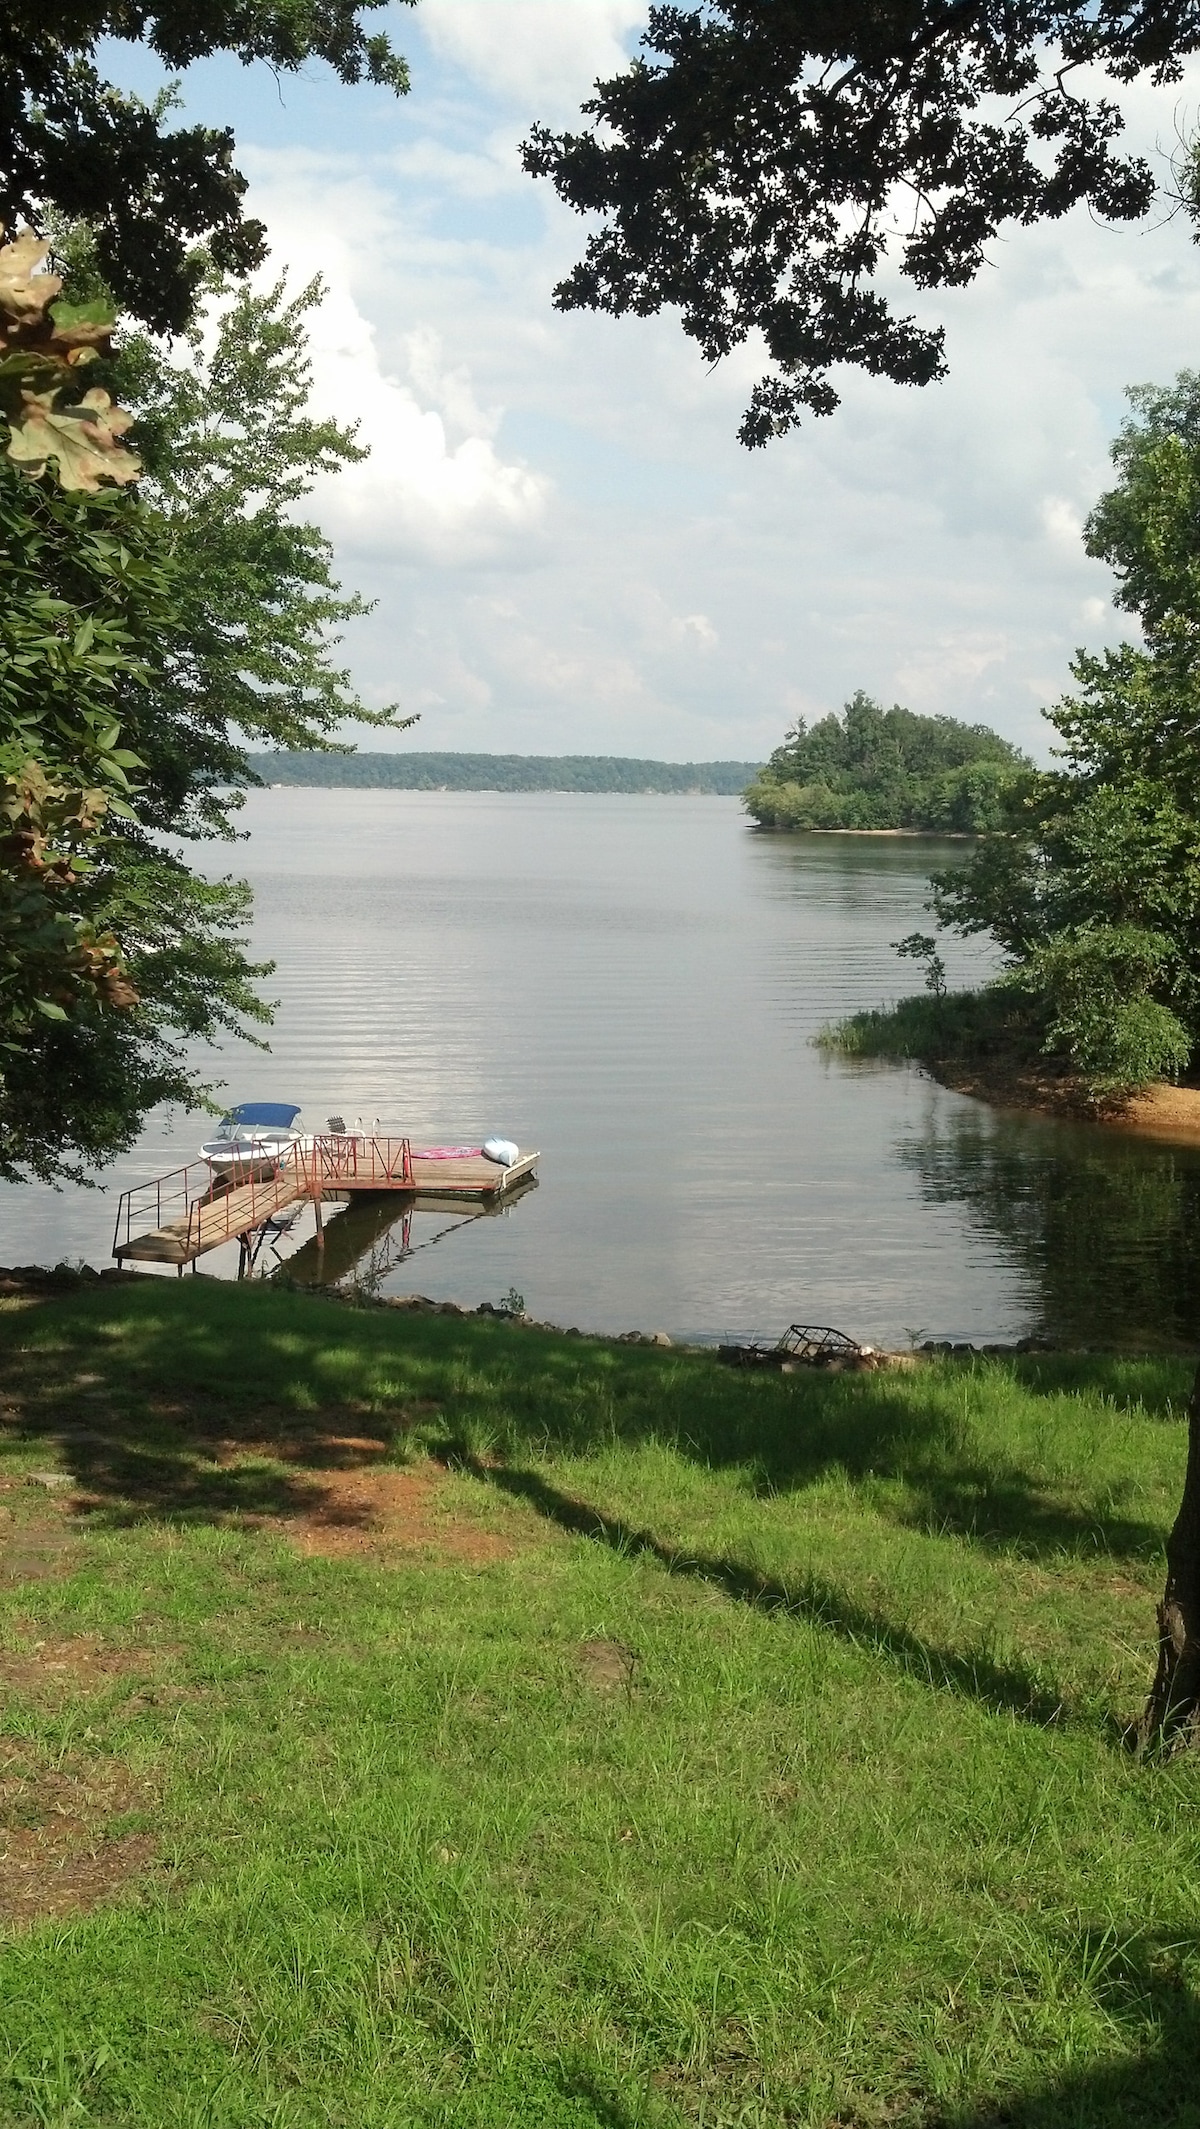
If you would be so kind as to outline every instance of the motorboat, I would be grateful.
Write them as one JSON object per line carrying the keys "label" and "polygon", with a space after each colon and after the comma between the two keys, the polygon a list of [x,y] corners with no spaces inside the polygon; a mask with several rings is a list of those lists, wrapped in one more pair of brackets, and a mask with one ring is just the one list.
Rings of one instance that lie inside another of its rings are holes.
{"label": "motorboat", "polygon": [[242,1103],[231,1109],[222,1119],[214,1136],[201,1146],[200,1155],[217,1174],[227,1175],[235,1171],[249,1173],[278,1166],[293,1148],[311,1147],[313,1140],[295,1129],[295,1120],[300,1114],[299,1104],[261,1103]]}

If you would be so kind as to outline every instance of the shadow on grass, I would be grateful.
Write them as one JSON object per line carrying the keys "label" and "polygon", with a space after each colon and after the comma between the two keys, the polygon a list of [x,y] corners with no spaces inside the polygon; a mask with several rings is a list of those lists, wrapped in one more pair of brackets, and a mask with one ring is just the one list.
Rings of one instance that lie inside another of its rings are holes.
{"label": "shadow on grass", "polygon": [[[1167,1521],[1123,1510],[1136,1459],[1105,1456],[1105,1397],[1120,1423],[1123,1405],[1182,1413],[1190,1373],[1186,1363],[1107,1361],[1100,1356],[1041,1356],[979,1368],[944,1362],[918,1374],[786,1377],[732,1374],[705,1356],[554,1336],[495,1322],[348,1307],[276,1287],[146,1280],[80,1295],[35,1312],[5,1359],[3,1377],[26,1437],[56,1438],[81,1483],[116,1512],[210,1516],[287,1513],[305,1481],[264,1463],[218,1468],[205,1447],[217,1434],[305,1447],[323,1411],[329,1432],[368,1430],[392,1438],[436,1407],[446,1429],[475,1447],[494,1446],[512,1461],[654,1442],[716,1473],[729,1470],[763,1493],[793,1493],[838,1474],[869,1487],[872,1510],[895,1522],[1040,1557],[1067,1554],[1159,1558]],[[1020,1437],[1030,1424],[1030,1402],[1089,1392],[1087,1405],[1063,1404],[1068,1479],[1043,1471]],[[1167,1463],[1183,1453],[1183,1427],[1162,1432]]]}
{"label": "shadow on grass", "polygon": [[726,1557],[685,1551],[554,1488],[535,1472],[488,1465],[459,1450],[456,1460],[478,1478],[524,1502],[565,1531],[591,1539],[626,1557],[651,1556],[668,1572],[717,1586],[732,1600],[764,1612],[783,1615],[820,1628],[887,1661],[925,1685],[965,1696],[996,1712],[1012,1713],[1043,1728],[1059,1722],[1070,1715],[1069,1705],[1026,1666],[1000,1664],[982,1652],[953,1652],[934,1646],[858,1604],[834,1584],[808,1572],[791,1583],[764,1574]]}
{"label": "shadow on grass", "polygon": [[63,1467],[76,1482],[75,1516],[93,1527],[122,1528],[149,1520],[222,1524],[319,1516],[323,1524],[364,1525],[370,1521],[370,1504],[332,1493],[323,1477],[374,1468],[389,1446],[385,1440],[351,1439],[329,1431],[329,1415],[304,1422],[289,1412],[280,1431],[280,1415],[258,1413],[252,1426],[227,1413],[194,1417],[190,1425],[143,1418],[121,1420],[96,1412],[97,1426],[63,1424],[47,1414],[43,1424],[25,1424],[19,1447],[36,1438],[54,1444]]}
{"label": "shadow on grass", "polygon": [[[925,1377],[925,1397],[914,1396],[910,1378],[855,1376],[795,1383],[787,1410],[767,1412],[752,1441],[743,1434],[738,1457],[721,1441],[719,1424],[699,1433],[692,1422],[690,1448],[709,1464],[752,1461],[763,1494],[784,1493],[811,1485],[833,1471],[872,1485],[872,1508],[895,1523],[1035,1557],[1106,1554],[1159,1559],[1164,1528],[1142,1516],[1123,1513],[1116,1499],[1073,1499],[1061,1480],[1056,1484],[1005,1449],[976,1440],[972,1417],[963,1418],[962,1398],[970,1393],[970,1373],[942,1371]],[[1021,1385],[1026,1395],[1050,1394],[1031,1385]],[[904,1490],[888,1493],[889,1480]]]}
{"label": "shadow on grass", "polygon": [[[1141,1940],[1114,1945],[1111,1930],[1087,1932],[1072,1949],[1081,1967],[1097,1976],[1092,1986],[1117,2025],[1126,2032],[1130,2051],[1118,2059],[1074,2067],[1050,2084],[977,2107],[948,2111],[935,2118],[939,2129],[1197,2129],[1200,2119],[1197,2067],[1200,2062],[1200,2003],[1179,1967],[1181,1954],[1194,1964],[1200,1944]],[[1138,2045],[1152,2034],[1153,2046]]]}

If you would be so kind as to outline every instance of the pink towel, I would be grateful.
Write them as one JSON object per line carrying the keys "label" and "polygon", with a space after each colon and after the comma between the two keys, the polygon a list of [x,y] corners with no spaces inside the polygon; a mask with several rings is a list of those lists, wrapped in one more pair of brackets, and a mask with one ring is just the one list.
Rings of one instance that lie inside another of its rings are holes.
{"label": "pink towel", "polygon": [[457,1147],[439,1147],[428,1149],[414,1150],[412,1158],[427,1160],[447,1160],[480,1156],[481,1151],[480,1147],[459,1146]]}

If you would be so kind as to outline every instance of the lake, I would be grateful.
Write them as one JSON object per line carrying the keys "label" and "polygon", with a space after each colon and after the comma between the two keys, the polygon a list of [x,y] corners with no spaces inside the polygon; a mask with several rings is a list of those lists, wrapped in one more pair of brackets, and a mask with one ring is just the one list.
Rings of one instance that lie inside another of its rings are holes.
{"label": "lake", "polygon": [[[380,1289],[476,1303],[518,1292],[538,1317],[588,1328],[665,1330],[678,1337],[775,1336],[792,1320],[829,1323],[876,1343],[930,1336],[984,1341],[1041,1333],[1092,1343],[1192,1342],[1200,1331],[1200,1151],[1003,1111],[941,1089],[915,1069],[826,1058],[810,1042],[823,1021],[891,998],[914,982],[890,942],[926,924],[926,872],[962,849],[923,840],[765,836],[749,829],[736,799],[280,790],[252,793],[244,817],[250,838],[225,860],[256,888],[255,952],[277,961],[271,1055],[230,1045],[215,1062],[231,1098],[299,1101],[310,1129],[333,1113],[394,1123],[417,1143],[475,1142],[494,1132],[541,1149],[540,1184],[496,1218],[417,1214],[405,1236],[394,1211],[358,1207],[329,1223],[326,1265],[341,1274],[357,1260]],[[159,1114],[98,1192],[0,1189],[0,1262],[108,1261],[117,1191],[193,1156],[205,1120]],[[969,982],[988,966],[979,948],[949,946],[951,982]],[[232,1274],[235,1250],[204,1258],[204,1271]]]}

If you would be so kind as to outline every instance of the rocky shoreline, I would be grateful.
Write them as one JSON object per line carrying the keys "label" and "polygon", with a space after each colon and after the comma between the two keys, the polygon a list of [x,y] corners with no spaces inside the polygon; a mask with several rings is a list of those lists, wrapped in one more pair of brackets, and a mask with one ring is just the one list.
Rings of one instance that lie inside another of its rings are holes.
{"label": "rocky shoreline", "polygon": [[[665,1331],[629,1330],[619,1333],[586,1330],[547,1322],[487,1301],[474,1307],[419,1295],[375,1296],[353,1287],[313,1286],[283,1277],[269,1283],[339,1302],[348,1307],[445,1316],[475,1321],[484,1318],[565,1338],[587,1338],[593,1342],[669,1349],[688,1354],[722,1357],[716,1343],[690,1343],[677,1340]],[[866,1344],[854,1353],[805,1358],[784,1351],[764,1350],[759,1364],[778,1373],[906,1371],[937,1359],[1008,1359],[1039,1354],[1099,1352],[1097,1347],[1070,1346],[1044,1336],[1030,1335],[1009,1343],[926,1340],[911,1349],[876,1348]],[[23,1297],[47,1298],[97,1283],[144,1283],[147,1274],[116,1267],[63,1266],[0,1266],[0,1299]]]}

